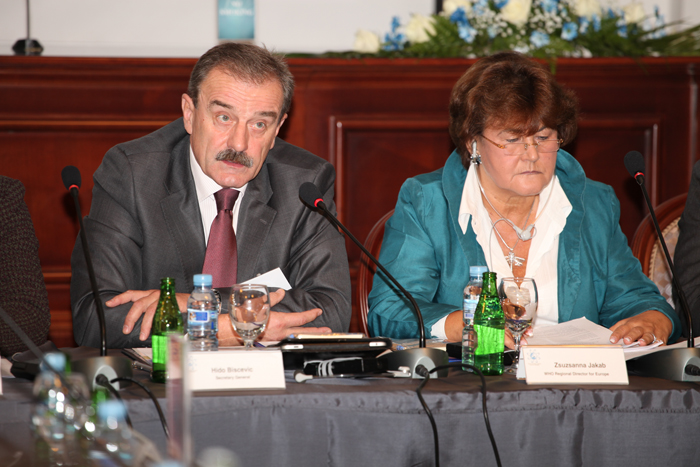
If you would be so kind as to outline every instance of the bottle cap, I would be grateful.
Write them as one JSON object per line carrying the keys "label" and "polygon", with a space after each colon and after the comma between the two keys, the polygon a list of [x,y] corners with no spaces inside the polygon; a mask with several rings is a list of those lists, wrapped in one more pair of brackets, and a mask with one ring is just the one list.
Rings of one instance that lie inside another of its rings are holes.
{"label": "bottle cap", "polygon": [[126,414],[126,410],[125,406],[123,402],[118,400],[107,400],[99,403],[97,409],[97,414],[100,420],[105,420],[109,418],[115,418],[121,420],[125,419]]}
{"label": "bottle cap", "polygon": [[470,269],[470,276],[479,276],[479,277],[483,275],[483,273],[487,272],[488,270],[487,266],[471,266]]}
{"label": "bottle cap", "polygon": [[212,275],[210,274],[197,274],[193,276],[193,282],[195,287],[211,287],[213,282]]}
{"label": "bottle cap", "polygon": [[[65,371],[66,361],[66,355],[60,352],[52,352],[45,354],[44,359],[46,363],[51,366],[51,369],[56,371],[61,372]],[[40,367],[45,370],[48,370],[48,368],[43,362]]]}

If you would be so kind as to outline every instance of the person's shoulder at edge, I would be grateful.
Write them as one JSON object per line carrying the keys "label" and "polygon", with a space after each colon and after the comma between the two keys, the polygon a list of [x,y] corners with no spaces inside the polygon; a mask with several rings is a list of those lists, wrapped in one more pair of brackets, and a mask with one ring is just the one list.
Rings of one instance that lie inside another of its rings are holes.
{"label": "person's shoulder at edge", "polygon": [[6,176],[0,175],[0,199],[6,199],[23,197],[25,190],[23,185],[21,181],[11,178]]}

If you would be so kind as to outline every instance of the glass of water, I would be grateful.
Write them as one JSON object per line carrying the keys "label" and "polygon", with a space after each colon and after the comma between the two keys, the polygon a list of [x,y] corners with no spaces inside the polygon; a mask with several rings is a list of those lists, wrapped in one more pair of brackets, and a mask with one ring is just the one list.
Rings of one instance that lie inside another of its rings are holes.
{"label": "glass of water", "polygon": [[237,284],[232,287],[231,294],[231,305],[229,311],[231,322],[235,330],[244,341],[246,349],[252,349],[255,341],[260,334],[264,331],[269,319],[270,313],[269,293],[266,285],[246,284]]}
{"label": "glass of water", "polygon": [[533,323],[536,315],[538,300],[537,286],[534,279],[529,278],[507,277],[501,280],[499,287],[499,294],[507,328],[511,331],[514,341],[514,349],[515,353],[512,365],[505,370],[507,373],[516,374],[518,369],[521,338],[523,334]]}

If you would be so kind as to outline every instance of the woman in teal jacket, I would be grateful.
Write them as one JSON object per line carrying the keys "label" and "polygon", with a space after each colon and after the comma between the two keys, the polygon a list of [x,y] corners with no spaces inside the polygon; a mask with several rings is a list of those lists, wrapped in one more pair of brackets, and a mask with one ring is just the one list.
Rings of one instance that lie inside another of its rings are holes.
{"label": "woman in teal jacket", "polygon": [[[517,277],[531,277],[551,285],[548,295],[552,302],[549,319],[558,323],[582,317],[614,330],[611,342],[650,344],[656,339],[675,343],[681,332],[679,317],[658,292],[657,287],[643,273],[619,226],[620,205],[611,187],[586,178],[581,165],[570,155],[558,147],[571,141],[576,134],[576,101],[572,94],[558,85],[548,71],[518,53],[501,53],[478,61],[455,85],[450,104],[450,132],[457,147],[442,169],[407,180],[401,189],[394,214],[387,223],[379,260],[415,298],[423,313],[426,335],[445,337],[452,342],[461,339],[462,295],[470,266],[485,265]],[[397,338],[418,337],[418,328],[413,309],[380,272],[374,278],[368,321],[372,334]],[[540,286],[540,305],[545,300]]]}

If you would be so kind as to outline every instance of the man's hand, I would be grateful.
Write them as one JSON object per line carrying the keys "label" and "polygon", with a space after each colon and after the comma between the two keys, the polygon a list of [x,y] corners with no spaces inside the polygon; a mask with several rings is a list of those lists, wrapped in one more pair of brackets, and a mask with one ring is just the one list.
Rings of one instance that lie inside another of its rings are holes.
{"label": "man's hand", "polygon": [[[302,332],[315,334],[330,333],[331,329],[327,327],[302,327],[303,325],[316,319],[322,313],[321,309],[315,308],[307,311],[292,313],[279,312],[271,311],[269,320],[265,331],[261,336],[264,340],[273,341],[279,341],[291,334]],[[229,316],[222,313],[219,317],[219,330],[218,335],[220,346],[238,345],[242,342],[233,329]],[[270,302],[272,308],[284,298],[285,292],[282,288],[274,292],[270,292]]]}
{"label": "man's hand", "polygon": [[619,321],[610,328],[613,332],[610,338],[610,342],[614,344],[621,340],[623,345],[627,345],[639,340],[639,346],[649,345],[653,343],[655,338],[666,343],[672,331],[673,324],[669,318],[661,312],[654,310],[648,310],[638,315],[625,319]]}
{"label": "man's hand", "polygon": [[[130,334],[139,318],[143,315],[140,331],[139,339],[143,341],[147,339],[150,335],[153,319],[157,306],[160,294],[160,290],[155,289],[146,291],[134,290],[129,290],[112,298],[104,303],[109,307],[114,307],[128,303],[134,302],[125,319],[123,329],[123,334]],[[176,296],[180,310],[186,310],[189,294],[179,292]]]}

